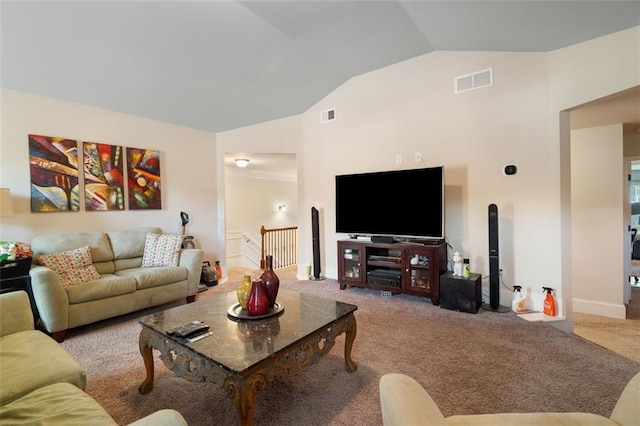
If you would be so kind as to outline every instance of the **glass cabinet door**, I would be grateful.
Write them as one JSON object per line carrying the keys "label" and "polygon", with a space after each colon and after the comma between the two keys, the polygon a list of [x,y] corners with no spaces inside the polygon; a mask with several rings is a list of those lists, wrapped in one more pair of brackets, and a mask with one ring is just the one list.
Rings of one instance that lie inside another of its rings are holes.
{"label": "glass cabinet door", "polygon": [[409,281],[407,284],[408,290],[412,291],[429,293],[432,291],[433,281],[433,275],[430,266],[430,256],[420,253],[413,252],[408,254],[408,261],[407,270],[409,273]]}
{"label": "glass cabinet door", "polygon": [[361,274],[361,248],[356,248],[351,247],[349,248],[342,248],[342,256],[344,264],[344,278],[350,278],[356,280],[360,280]]}

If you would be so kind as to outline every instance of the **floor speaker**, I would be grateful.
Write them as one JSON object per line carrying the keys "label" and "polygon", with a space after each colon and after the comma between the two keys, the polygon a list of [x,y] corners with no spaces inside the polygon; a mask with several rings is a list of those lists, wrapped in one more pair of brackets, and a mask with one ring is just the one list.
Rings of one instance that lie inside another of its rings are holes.
{"label": "floor speaker", "polygon": [[313,275],[312,279],[320,280],[321,269],[320,264],[320,242],[319,219],[319,212],[317,208],[313,207],[311,209],[312,238],[313,260]]}
{"label": "floor speaker", "polygon": [[499,244],[498,221],[498,210],[497,205],[491,203],[488,207],[488,223],[489,245],[489,279],[490,301],[490,305],[493,310],[498,310],[500,303],[499,280],[500,282],[499,257]]}

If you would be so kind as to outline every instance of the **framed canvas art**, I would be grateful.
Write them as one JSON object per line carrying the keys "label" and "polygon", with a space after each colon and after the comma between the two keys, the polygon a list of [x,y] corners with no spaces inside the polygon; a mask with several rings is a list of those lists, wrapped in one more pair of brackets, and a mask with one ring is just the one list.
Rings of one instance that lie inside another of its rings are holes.
{"label": "framed canvas art", "polygon": [[161,186],[160,163],[160,151],[145,149],[132,148],[126,147],[127,157],[128,204],[130,210],[157,209],[161,209]]}
{"label": "framed canvas art", "polygon": [[84,142],[83,146],[85,201],[85,207],[87,211],[97,211],[124,210],[124,198],[123,151],[122,146],[91,142]]}
{"label": "framed canvas art", "polygon": [[28,134],[31,187],[31,212],[56,212],[79,211],[80,203],[78,183],[78,158],[77,141],[63,138]]}

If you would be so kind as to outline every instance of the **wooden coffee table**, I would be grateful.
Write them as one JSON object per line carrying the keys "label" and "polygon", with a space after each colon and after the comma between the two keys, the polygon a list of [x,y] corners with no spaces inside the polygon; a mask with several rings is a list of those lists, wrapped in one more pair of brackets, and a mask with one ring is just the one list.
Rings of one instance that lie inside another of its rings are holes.
{"label": "wooden coffee table", "polygon": [[[336,337],[345,332],[345,369],[349,372],[357,371],[357,365],[351,358],[351,351],[358,327],[353,314],[357,306],[341,302],[281,289],[276,300],[285,309],[276,316],[263,319],[239,320],[228,315],[227,310],[237,302],[235,291],[205,299],[147,316],[139,320],[142,327],[139,339],[140,350],[146,369],[146,378],[139,387],[139,393],[146,394],[153,390],[154,368],[152,349],[158,350],[165,365],[177,375],[192,381],[206,381],[219,384],[233,400],[242,425],[253,425],[256,393],[261,391],[277,377],[305,369],[329,352],[334,345]],[[191,344],[180,338],[169,336],[164,332],[180,325],[195,320],[203,320],[214,334]]]}

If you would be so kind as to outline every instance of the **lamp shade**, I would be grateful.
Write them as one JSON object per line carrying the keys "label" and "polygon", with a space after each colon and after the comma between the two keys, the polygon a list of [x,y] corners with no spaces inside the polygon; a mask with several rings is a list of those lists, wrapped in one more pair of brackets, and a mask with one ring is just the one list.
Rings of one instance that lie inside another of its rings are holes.
{"label": "lamp shade", "polygon": [[10,190],[7,188],[0,188],[0,217],[6,217],[13,216],[14,214],[13,206],[11,198]]}

